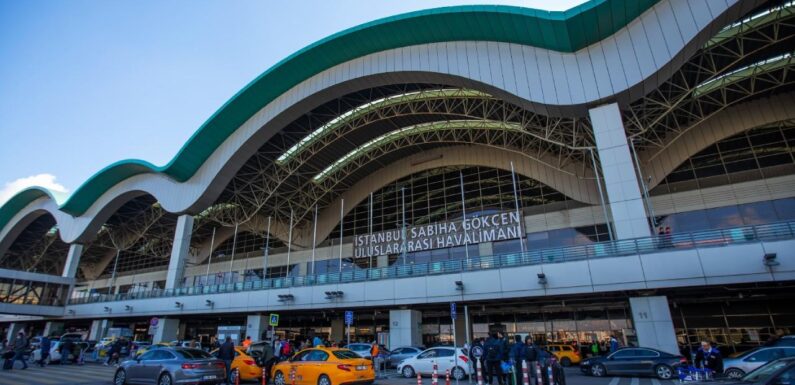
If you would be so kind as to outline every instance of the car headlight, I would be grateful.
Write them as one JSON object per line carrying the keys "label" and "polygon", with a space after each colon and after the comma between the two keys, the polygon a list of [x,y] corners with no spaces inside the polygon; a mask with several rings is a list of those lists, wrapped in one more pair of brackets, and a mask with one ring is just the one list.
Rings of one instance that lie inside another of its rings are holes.
{"label": "car headlight", "polygon": [[580,363],[583,365],[590,365],[590,361],[589,360],[585,360]]}

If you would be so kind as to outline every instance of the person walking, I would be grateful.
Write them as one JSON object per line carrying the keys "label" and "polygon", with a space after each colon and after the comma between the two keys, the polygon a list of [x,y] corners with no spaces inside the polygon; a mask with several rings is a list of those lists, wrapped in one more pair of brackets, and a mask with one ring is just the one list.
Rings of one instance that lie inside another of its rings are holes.
{"label": "person walking", "polygon": [[40,358],[37,363],[41,366],[39,367],[44,367],[47,359],[49,357],[49,353],[51,348],[51,340],[46,336],[42,336],[39,346],[40,352]]}
{"label": "person walking", "polygon": [[112,343],[110,348],[107,354],[108,358],[104,364],[106,366],[113,364],[119,364],[119,358],[121,350],[121,340],[118,339]]}
{"label": "person walking", "polygon": [[59,347],[59,351],[61,355],[60,364],[65,366],[69,362],[72,351],[74,347],[74,344],[71,339],[67,339],[61,343]]}
{"label": "person walking", "polygon": [[316,347],[322,346],[324,345],[322,339],[317,335],[315,335],[313,339],[313,346]]}
{"label": "person walking", "polygon": [[227,375],[227,379],[226,377],[227,384],[232,384],[231,373],[232,375],[231,365],[235,355],[235,349],[234,344],[231,339],[231,337],[227,336],[224,343],[220,347],[218,353],[218,358],[224,362],[225,368]]}
{"label": "person walking", "polygon": [[515,335],[515,342],[511,348],[510,353],[510,358],[512,363],[514,367],[514,373],[513,380],[515,385],[521,381],[521,377],[523,373],[522,368],[522,363],[525,359],[527,354],[527,346],[522,340],[520,335]]}
{"label": "person walking", "polygon": [[16,339],[12,342],[12,348],[14,355],[12,361],[12,368],[16,361],[21,361],[23,364],[23,370],[28,368],[27,362],[24,358],[24,353],[28,346],[29,342],[24,333],[25,332],[20,331],[17,335]]}
{"label": "person walking", "polygon": [[618,350],[619,346],[619,344],[617,338],[613,335],[610,336],[609,345],[609,352],[612,353],[616,352]]}
{"label": "person walking", "polygon": [[251,345],[252,341],[250,336],[246,336],[245,340],[243,341],[242,346],[247,349],[250,345]]}
{"label": "person walking", "polygon": [[281,348],[282,342],[280,338],[276,336],[273,345],[273,352],[275,357],[277,361],[281,361]]}
{"label": "person walking", "polygon": [[501,366],[501,361],[503,354],[503,343],[498,337],[498,333],[494,332],[490,336],[490,337],[486,342],[484,346],[485,353],[486,373],[487,371],[486,380],[487,384],[493,384],[493,377],[496,376],[499,385],[503,385],[503,374]]}
{"label": "person walking", "polygon": [[716,374],[721,374],[723,371],[723,359],[719,350],[711,346],[710,342],[704,341],[701,344],[701,348],[697,351],[695,359],[695,366],[698,367],[711,370]]}
{"label": "person walking", "polygon": [[[528,335],[525,339],[525,360],[527,361],[527,365],[529,373],[529,379],[535,379],[536,377],[536,370],[535,370],[538,359],[538,349],[535,345],[533,341],[532,336]],[[533,380],[530,383],[535,384],[537,381]]]}
{"label": "person walking", "polygon": [[592,343],[590,348],[592,356],[593,357],[597,357],[599,354],[599,347],[598,342],[594,339]]}

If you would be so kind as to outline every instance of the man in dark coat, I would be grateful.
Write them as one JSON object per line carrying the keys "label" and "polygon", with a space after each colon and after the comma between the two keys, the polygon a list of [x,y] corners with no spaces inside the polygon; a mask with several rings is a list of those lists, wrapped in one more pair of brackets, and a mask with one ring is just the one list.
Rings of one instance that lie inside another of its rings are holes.
{"label": "man in dark coat", "polygon": [[719,350],[711,346],[709,342],[705,341],[701,343],[701,348],[696,352],[695,363],[696,367],[701,367],[712,370],[716,374],[721,374],[723,371],[723,359]]}
{"label": "man in dark coat", "polygon": [[493,376],[497,376],[499,385],[503,385],[503,374],[501,366],[501,360],[503,356],[503,342],[498,337],[497,333],[494,331],[484,345],[484,353],[486,365],[486,383],[491,384],[493,380]]}
{"label": "man in dark coat", "polygon": [[51,347],[51,340],[46,336],[42,336],[39,346],[40,350],[40,359],[37,363],[42,367],[44,367],[50,351]]}
{"label": "man in dark coat", "polygon": [[218,358],[223,361],[226,367],[227,375],[227,384],[231,384],[231,364],[234,359],[235,355],[235,348],[230,336],[227,336],[224,343],[220,346],[218,354]]}

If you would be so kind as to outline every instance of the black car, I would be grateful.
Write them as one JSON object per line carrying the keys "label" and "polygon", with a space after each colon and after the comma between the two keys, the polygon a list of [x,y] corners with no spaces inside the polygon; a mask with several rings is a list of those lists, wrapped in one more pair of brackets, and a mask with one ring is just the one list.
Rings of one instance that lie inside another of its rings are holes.
{"label": "black car", "polygon": [[726,380],[717,382],[720,385],[795,385],[795,357],[789,357],[776,360],[768,363],[752,371],[739,379]]}
{"label": "black car", "polygon": [[584,373],[598,377],[609,375],[651,375],[663,379],[672,379],[676,374],[676,367],[682,364],[686,364],[686,360],[683,356],[670,354],[662,351],[650,348],[632,348],[622,348],[611,354],[601,357],[593,357],[581,361],[580,368]]}

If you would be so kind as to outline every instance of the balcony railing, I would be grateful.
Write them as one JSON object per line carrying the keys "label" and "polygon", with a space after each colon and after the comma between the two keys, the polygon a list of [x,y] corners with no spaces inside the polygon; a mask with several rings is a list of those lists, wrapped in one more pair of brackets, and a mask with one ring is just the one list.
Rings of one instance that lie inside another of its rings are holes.
{"label": "balcony railing", "polygon": [[711,247],[762,241],[769,241],[795,238],[795,222],[780,222],[778,223],[685,233],[625,240],[601,242],[585,245],[542,249],[517,253],[474,257],[466,259],[393,266],[313,275],[265,279],[234,283],[185,287],[168,290],[159,289],[120,294],[88,294],[70,299],[69,304],[78,304],[127,300],[221,293],[342,283],[424,276],[548,263],[556,263],[639,254],[647,254],[703,247]]}

